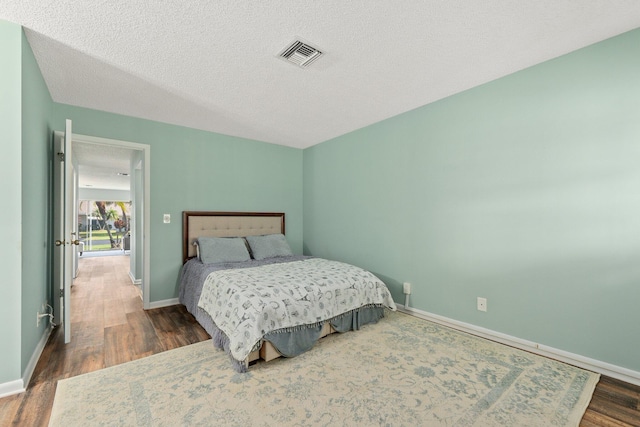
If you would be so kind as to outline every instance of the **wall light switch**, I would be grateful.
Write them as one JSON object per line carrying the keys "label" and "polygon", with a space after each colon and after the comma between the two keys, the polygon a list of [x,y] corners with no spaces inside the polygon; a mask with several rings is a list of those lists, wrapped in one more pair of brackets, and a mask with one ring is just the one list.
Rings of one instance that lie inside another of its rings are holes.
{"label": "wall light switch", "polygon": [[487,298],[477,297],[477,310],[486,312],[487,310]]}
{"label": "wall light switch", "polygon": [[170,214],[164,214],[163,217],[163,221],[166,225],[167,224],[171,222],[171,218]]}

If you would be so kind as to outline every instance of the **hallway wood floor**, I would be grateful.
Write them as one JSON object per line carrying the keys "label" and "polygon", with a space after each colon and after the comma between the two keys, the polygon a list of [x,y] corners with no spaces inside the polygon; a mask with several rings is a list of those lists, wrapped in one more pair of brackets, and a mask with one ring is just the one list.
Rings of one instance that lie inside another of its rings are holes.
{"label": "hallway wood floor", "polygon": [[[143,311],[139,291],[131,282],[128,275],[129,258],[124,256],[81,258],[79,275],[72,288],[72,342],[66,346],[59,327],[52,333],[37,365],[27,391],[21,394],[0,399],[0,426],[47,426],[54,398],[57,380],[75,376],[209,339],[207,334],[181,305]],[[581,422],[580,427],[609,427],[640,426],[640,387],[603,376],[597,386],[591,402]]]}

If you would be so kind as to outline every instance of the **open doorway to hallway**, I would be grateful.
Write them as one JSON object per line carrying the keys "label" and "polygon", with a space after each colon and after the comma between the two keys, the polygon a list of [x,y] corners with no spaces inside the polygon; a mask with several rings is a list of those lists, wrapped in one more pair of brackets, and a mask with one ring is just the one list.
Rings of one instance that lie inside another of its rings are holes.
{"label": "open doorway to hallway", "polygon": [[76,230],[81,243],[78,247],[74,269],[75,276],[81,274],[80,261],[94,257],[113,256],[125,256],[129,262],[123,263],[122,267],[141,297],[143,306],[148,309],[149,303],[148,279],[149,275],[149,211],[150,149],[148,145],[76,134],[73,134],[73,161],[77,174],[74,230]]}
{"label": "open doorway to hallway", "polygon": [[[54,132],[54,143],[57,152],[55,172],[54,199],[57,203],[54,209],[54,224],[61,224],[62,234],[55,244],[66,249],[55,253],[65,254],[54,261],[55,269],[52,282],[52,297],[58,303],[54,310],[54,321],[63,326],[65,343],[70,343],[72,334],[71,320],[74,315],[74,305],[70,293],[74,286],[72,281],[79,277],[80,257],[88,254],[80,244],[78,201],[131,201],[129,220],[130,231],[114,239],[107,223],[107,203],[99,203],[100,218],[107,233],[110,249],[123,248],[129,235],[130,252],[122,255],[129,262],[128,275],[134,289],[139,291],[143,308],[149,308],[150,232],[150,196],[149,192],[150,178],[150,149],[149,145],[71,133],[71,120],[66,120],[64,132]],[[85,231],[93,231],[93,220],[89,217],[89,222],[84,225]],[[89,210],[87,216],[92,216],[93,211]]]}

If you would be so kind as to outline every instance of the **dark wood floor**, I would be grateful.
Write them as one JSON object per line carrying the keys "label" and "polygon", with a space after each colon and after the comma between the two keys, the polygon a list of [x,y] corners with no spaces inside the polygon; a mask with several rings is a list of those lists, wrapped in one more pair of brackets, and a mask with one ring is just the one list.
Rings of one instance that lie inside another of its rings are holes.
{"label": "dark wood floor", "polygon": [[72,289],[71,343],[65,345],[60,328],[56,328],[49,339],[37,365],[26,393],[0,399],[0,426],[14,425],[25,426],[47,426],[58,380],[101,369],[183,346],[209,339],[208,335],[188,312],[180,305],[145,311],[142,307],[139,289],[129,280],[129,256],[110,256],[81,259],[79,273]]}
{"label": "dark wood floor", "polygon": [[[183,306],[174,306],[144,311],[138,290],[130,281],[128,275],[129,257],[82,258],[79,276],[72,289],[72,340],[70,344],[64,344],[62,335],[58,329],[52,334],[35,369],[32,379],[25,393],[0,399],[0,426],[16,425],[23,426],[47,426],[54,398],[57,380],[71,377],[205,340],[210,338]],[[640,426],[640,387],[602,376],[580,426],[584,427],[603,426]]]}

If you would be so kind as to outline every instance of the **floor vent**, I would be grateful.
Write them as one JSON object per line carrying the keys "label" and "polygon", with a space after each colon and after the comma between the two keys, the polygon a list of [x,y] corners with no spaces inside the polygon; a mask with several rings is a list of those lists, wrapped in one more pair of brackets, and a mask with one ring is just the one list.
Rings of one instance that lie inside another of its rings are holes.
{"label": "floor vent", "polygon": [[282,59],[302,67],[306,67],[319,58],[323,53],[318,49],[308,44],[298,40],[296,40],[284,49],[279,55]]}

